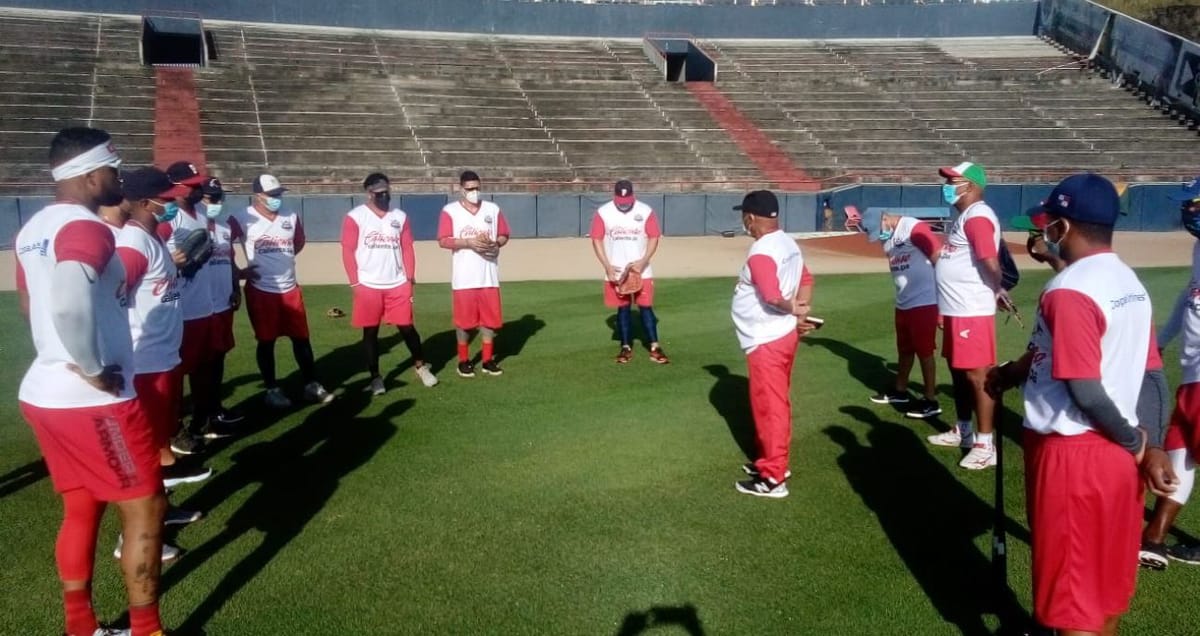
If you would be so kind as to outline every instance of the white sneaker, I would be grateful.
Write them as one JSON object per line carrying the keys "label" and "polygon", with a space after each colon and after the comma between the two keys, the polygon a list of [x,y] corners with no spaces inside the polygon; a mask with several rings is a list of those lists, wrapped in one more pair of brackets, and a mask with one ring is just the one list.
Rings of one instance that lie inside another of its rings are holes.
{"label": "white sneaker", "polygon": [[436,386],[439,382],[437,378],[429,368],[428,363],[415,368],[415,372],[425,386],[430,388]]}
{"label": "white sneaker", "polygon": [[103,628],[98,628],[93,632],[92,636],[131,636],[131,630],[127,629]]}
{"label": "white sneaker", "polygon": [[971,448],[973,444],[973,434],[963,437],[960,433],[957,427],[948,431],[927,437],[927,441],[932,445],[946,447]]}
{"label": "white sneaker", "polygon": [[304,391],[305,398],[311,402],[324,404],[330,402],[334,399],[334,395],[326,390],[320,383],[314,381],[306,385]]}
{"label": "white sneaker", "polygon": [[369,385],[365,390],[375,396],[383,395],[386,391],[383,379],[380,377],[376,377],[371,380]]}
{"label": "white sneaker", "polygon": [[[161,561],[165,563],[173,560],[179,557],[181,550],[176,547],[163,542],[162,547]],[[118,534],[118,541],[113,553],[114,558],[120,559],[122,555],[123,539],[123,535]],[[120,632],[115,632],[119,634]]]}
{"label": "white sneaker", "polygon": [[980,443],[973,445],[970,451],[959,463],[960,467],[970,470],[980,470],[996,466],[996,455],[994,446]]}
{"label": "white sneaker", "polygon": [[267,390],[265,397],[265,402],[269,407],[277,409],[286,409],[292,407],[292,402],[283,392],[280,388],[276,387]]}

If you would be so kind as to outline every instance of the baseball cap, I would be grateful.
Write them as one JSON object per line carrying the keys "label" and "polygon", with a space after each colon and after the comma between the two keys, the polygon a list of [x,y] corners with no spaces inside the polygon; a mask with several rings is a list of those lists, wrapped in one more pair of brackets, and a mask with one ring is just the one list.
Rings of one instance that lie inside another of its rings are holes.
{"label": "baseball cap", "polygon": [[131,201],[136,201],[150,199],[159,199],[170,200],[187,195],[192,189],[184,185],[173,183],[166,172],[152,167],[146,167],[122,173],[122,190],[125,198]]}
{"label": "baseball cap", "polygon": [[200,187],[203,195],[208,196],[215,201],[221,199],[226,192],[220,180],[215,177],[207,177]]}
{"label": "baseball cap", "polygon": [[987,182],[985,170],[980,166],[971,162],[964,162],[952,167],[944,167],[939,169],[939,175],[945,178],[963,178],[977,185],[982,188],[987,186]]}
{"label": "baseball cap", "polygon": [[289,189],[283,187],[277,178],[269,174],[262,174],[254,180],[252,187],[253,193],[264,193],[270,196],[278,196]]}
{"label": "baseball cap", "polygon": [[1167,195],[1169,199],[1180,202],[1189,201],[1200,199],[1200,175],[1198,177],[1182,185],[1181,189],[1172,192]]}
{"label": "baseball cap", "polygon": [[773,218],[777,218],[779,214],[779,203],[777,197],[773,192],[766,190],[757,190],[746,194],[741,204],[733,207],[733,210],[752,214],[758,216]]}
{"label": "baseball cap", "polygon": [[167,168],[166,173],[169,178],[172,182],[190,187],[198,186],[202,184],[205,178],[198,170],[195,165],[187,161],[179,161],[172,164]]}
{"label": "baseball cap", "polygon": [[1012,220],[1013,226],[1020,229],[1043,230],[1051,220],[1051,215],[1072,220],[1110,226],[1114,226],[1120,213],[1120,198],[1114,185],[1104,177],[1093,173],[1083,173],[1068,177],[1058,184],[1042,204],[1031,209],[1026,217]]}
{"label": "baseball cap", "polygon": [[618,180],[614,187],[614,195],[613,200],[615,205],[620,206],[631,206],[635,203],[636,199],[634,195],[634,190],[632,182],[628,180]]}

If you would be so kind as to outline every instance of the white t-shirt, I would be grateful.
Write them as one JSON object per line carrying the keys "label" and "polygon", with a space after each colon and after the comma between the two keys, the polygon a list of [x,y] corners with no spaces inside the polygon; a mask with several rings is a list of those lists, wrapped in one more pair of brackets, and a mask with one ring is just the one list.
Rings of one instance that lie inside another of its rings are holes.
{"label": "white t-shirt", "polygon": [[208,270],[208,277],[210,285],[213,313],[220,313],[229,310],[232,306],[230,300],[234,291],[233,272],[234,255],[233,250],[234,238],[232,229],[229,225],[227,215],[223,215],[208,222],[209,235],[213,245],[213,252],[204,269]]}
{"label": "white t-shirt", "polygon": [[407,283],[409,277],[405,269],[401,238],[407,226],[407,213],[394,207],[381,217],[365,204],[356,207],[348,213],[348,217],[357,227],[357,240],[354,246],[354,260],[356,265],[359,284],[376,289],[391,289]]}
{"label": "white t-shirt", "polygon": [[[127,306],[125,270],[116,252],[114,234],[94,213],[77,204],[55,203],[39,211],[22,227],[15,241],[18,263],[18,288],[28,290],[31,329],[36,356],[21,383],[18,396],[20,400],[37,407],[54,409],[105,406],[126,401],[134,397],[133,378],[135,366]],[[125,381],[125,389],[117,397],[96,389],[66,367],[76,362],[68,354],[53,324],[51,300],[53,293],[53,271],[60,259],[86,263],[98,272],[94,308],[98,351],[102,365],[120,365]]]}
{"label": "white t-shirt", "polygon": [[243,211],[235,213],[230,219],[235,236],[243,237],[249,265],[257,266],[258,278],[248,283],[258,290],[273,293],[285,293],[296,287],[295,255],[298,248],[303,245],[303,232],[298,216],[291,211],[280,209],[273,219],[269,219],[250,206]]}
{"label": "white t-shirt", "polygon": [[129,323],[133,345],[135,374],[169,372],[179,365],[183,326],[182,310],[177,285],[177,269],[160,237],[151,234],[137,222],[129,221],[117,237],[117,249],[126,268],[127,281],[137,285],[129,289]]}
{"label": "white t-shirt", "polygon": [[1182,368],[1182,384],[1200,383],[1200,239],[1193,244],[1191,278],[1171,315],[1167,325],[1160,332],[1157,345],[1163,347],[1178,334],[1183,333],[1180,352],[1180,361]]}
{"label": "white t-shirt", "polygon": [[[214,313],[210,277],[212,269],[207,262],[190,278],[179,276],[178,287],[181,298],[181,306],[184,320],[189,321],[208,317]],[[159,236],[165,240],[168,251],[173,252],[178,249],[177,244],[194,230],[201,229],[207,230],[208,221],[201,210],[192,215],[181,208],[177,215],[168,223],[159,223]]]}
{"label": "white t-shirt", "polygon": [[[439,238],[443,235],[442,229],[448,227],[450,236],[457,239],[470,239],[479,234],[486,234],[494,240],[499,236],[507,234],[507,227],[499,207],[491,201],[481,201],[479,210],[473,214],[464,208],[460,202],[456,201],[444,207],[442,211],[443,218],[439,227]],[[485,257],[470,249],[455,249],[452,254],[452,276],[451,285],[453,290],[481,288],[499,287],[499,280],[497,259]]]}
{"label": "white t-shirt", "polygon": [[793,297],[799,289],[804,263],[802,254],[796,242],[781,230],[762,236],[752,244],[746,263],[741,270],[732,301],[731,315],[740,345],[745,353],[749,353],[757,347],[785,336],[796,329],[797,317],[790,313],[782,313],[765,303],[767,299],[761,298],[755,286],[751,273],[750,260],[758,255],[765,255],[775,262],[779,287],[784,297]]}
{"label": "white t-shirt", "polygon": [[970,206],[956,218],[946,238],[935,268],[939,310],[942,316],[994,316],[996,309],[995,292],[984,282],[983,269],[972,250],[966,232],[966,224],[974,218],[984,218],[992,222],[994,251],[998,251],[1001,235],[999,222],[993,210],[985,203],[981,201]]}
{"label": "white t-shirt", "polygon": [[926,224],[912,217],[901,217],[891,237],[883,243],[883,249],[889,260],[889,265],[896,291],[896,307],[901,310],[937,304],[937,288],[933,266],[926,254],[912,242],[913,230]]}
{"label": "white t-shirt", "polygon": [[1039,302],[1037,321],[1029,346],[1035,356],[1024,388],[1025,426],[1041,434],[1077,435],[1093,430],[1089,420],[1071,400],[1065,379],[1099,379],[1122,415],[1133,425],[1137,425],[1136,407],[1145,372],[1150,364],[1150,338],[1153,329],[1151,299],[1136,274],[1113,253],[1101,253],[1076,261],[1049,281]]}
{"label": "white t-shirt", "polygon": [[[640,259],[646,254],[648,239],[661,237],[661,233],[653,209],[644,203],[637,201],[628,213],[622,213],[611,200],[596,211],[589,235],[593,240],[603,240],[604,250],[610,264],[621,274],[629,263]],[[653,279],[652,267],[648,264],[641,274],[643,279]]]}

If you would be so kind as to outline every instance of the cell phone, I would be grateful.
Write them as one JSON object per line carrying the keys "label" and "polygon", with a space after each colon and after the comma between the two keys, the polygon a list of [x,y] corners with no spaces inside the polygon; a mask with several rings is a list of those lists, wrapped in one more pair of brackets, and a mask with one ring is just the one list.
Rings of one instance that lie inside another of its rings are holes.
{"label": "cell phone", "polygon": [[814,328],[819,329],[825,324],[825,320],[821,318],[813,316],[806,316],[805,321],[806,322],[814,326]]}

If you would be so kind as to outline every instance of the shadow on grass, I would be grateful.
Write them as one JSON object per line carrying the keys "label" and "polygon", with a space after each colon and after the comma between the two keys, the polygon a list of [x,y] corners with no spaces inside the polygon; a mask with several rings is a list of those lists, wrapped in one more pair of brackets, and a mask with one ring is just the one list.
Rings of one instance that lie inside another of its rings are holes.
{"label": "shadow on grass", "polygon": [[[545,321],[532,314],[525,314],[519,319],[506,322],[497,333],[495,340],[495,354],[497,361],[519,356],[535,334],[546,326]],[[457,340],[456,331],[452,329],[436,333],[424,341],[425,354],[433,372],[437,374],[446,368],[457,364]],[[473,333],[471,339],[475,353],[472,360],[479,362],[481,355],[478,344],[473,344],[479,339],[477,333]]]}
{"label": "shadow on grass", "polygon": [[[976,537],[992,533],[993,505],[980,498],[930,454],[923,440],[908,428],[883,420],[867,408],[850,406],[840,410],[868,427],[865,445],[854,431],[841,426],[829,426],[822,431],[843,449],[838,464],[853,489],[875,515],[896,552],[942,617],[966,635],[992,634],[982,618],[988,613],[999,616],[1006,630],[1031,626],[1031,618],[1008,586],[998,595],[991,589],[991,559],[976,547]],[[1028,543],[1030,533],[1021,525],[1008,518],[1006,528],[1010,537]]]}
{"label": "shadow on grass", "polygon": [[[635,342],[640,341],[644,350],[649,351],[650,347],[650,342],[645,334],[645,330],[639,312],[640,310],[636,308],[631,308],[631,339]],[[611,341],[618,343],[621,342],[620,334],[617,328],[617,322],[615,310],[609,309],[613,311],[605,320],[606,324],[611,331]],[[661,321],[656,314],[656,323]],[[660,341],[662,336],[660,333]]]}
{"label": "shadow on grass", "polygon": [[39,459],[0,475],[0,498],[8,496],[36,483],[48,476],[48,471],[43,460]]}
{"label": "shadow on grass", "polygon": [[[650,632],[658,633],[662,630],[675,626],[690,636],[704,636],[705,632],[696,609],[692,604],[681,606],[655,606],[646,611],[632,612],[626,615],[615,636],[635,636]],[[674,632],[679,630],[669,630]]]}
{"label": "shadow on grass", "polygon": [[747,459],[754,460],[758,455],[757,444],[749,398],[748,377],[732,374],[726,365],[708,365],[702,368],[716,379],[709,393],[709,402],[725,421],[731,435]]}

